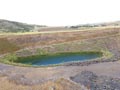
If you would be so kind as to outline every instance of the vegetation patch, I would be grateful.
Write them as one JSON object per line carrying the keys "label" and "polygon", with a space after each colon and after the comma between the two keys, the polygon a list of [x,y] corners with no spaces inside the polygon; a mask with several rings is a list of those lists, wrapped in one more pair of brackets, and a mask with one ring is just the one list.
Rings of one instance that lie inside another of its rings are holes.
{"label": "vegetation patch", "polygon": [[103,54],[103,58],[111,58],[113,55],[110,51],[106,50],[101,50],[101,51]]}
{"label": "vegetation patch", "polygon": [[15,54],[9,54],[5,56],[5,57],[0,60],[2,62],[8,64],[16,65],[21,66],[32,66],[32,62],[33,63],[39,60],[48,58],[55,57],[64,56],[65,57],[73,55],[98,55],[96,56],[100,57],[104,54],[101,52],[96,52],[98,51],[94,52],[96,51],[91,51],[85,52],[87,51],[83,51],[79,52],[67,52],[52,54],[41,53],[43,54],[40,53],[39,55],[28,56],[26,57],[19,57]]}

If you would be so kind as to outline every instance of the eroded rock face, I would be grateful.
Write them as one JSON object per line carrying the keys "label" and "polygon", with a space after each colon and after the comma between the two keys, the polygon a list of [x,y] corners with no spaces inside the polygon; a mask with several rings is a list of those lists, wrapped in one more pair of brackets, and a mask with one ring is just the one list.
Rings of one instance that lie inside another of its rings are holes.
{"label": "eroded rock face", "polygon": [[92,90],[120,90],[120,79],[116,78],[106,77],[108,76],[98,76],[92,72],[88,71],[85,71],[81,72],[82,73],[75,75],[77,76],[71,77],[71,81],[72,79],[73,81],[83,85],[89,89]]}

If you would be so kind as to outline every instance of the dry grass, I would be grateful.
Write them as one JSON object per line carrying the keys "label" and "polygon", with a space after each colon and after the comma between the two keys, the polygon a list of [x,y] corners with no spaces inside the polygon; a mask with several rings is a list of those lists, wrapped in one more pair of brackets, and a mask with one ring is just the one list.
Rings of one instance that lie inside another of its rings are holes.
{"label": "dry grass", "polygon": [[10,35],[12,36],[7,36],[7,38],[10,42],[15,44],[19,46],[28,47],[42,46],[47,45],[56,44],[58,43],[69,42],[73,41],[78,40],[90,39],[95,38],[108,36],[118,34],[120,31],[118,28],[112,28],[110,29],[94,30],[90,30],[80,31],[80,30],[76,32],[76,31],[63,32],[59,32],[51,33],[52,31],[47,33],[43,33],[29,34],[13,35],[14,36]]}
{"label": "dry grass", "polygon": [[84,87],[80,87],[79,85],[75,84],[74,83],[69,81],[70,80],[63,79],[59,79],[55,81],[49,81],[44,83],[40,85],[27,86],[23,85],[18,85],[14,83],[8,81],[6,77],[0,77],[0,90],[86,90],[82,88]]}
{"label": "dry grass", "polygon": [[[88,29],[82,30],[74,30],[62,32],[63,31],[57,32],[59,31],[53,32],[55,31],[50,31],[43,33],[45,32],[37,32],[21,33],[15,33],[9,34],[11,33],[5,34],[1,34],[0,37],[0,54],[3,54],[4,53],[17,51],[19,49],[31,47],[32,48],[39,46],[43,46],[47,45],[48,47],[48,45],[59,44],[69,42],[78,41],[78,43],[84,40],[89,40],[97,38],[109,37],[115,35],[120,34],[120,29],[119,27],[115,28],[111,27],[105,27],[107,28],[103,27],[105,28],[94,28],[90,30],[91,29],[87,30]],[[98,44],[94,44],[96,45]],[[95,46],[97,47],[99,46]],[[63,49],[65,49],[64,47]]]}
{"label": "dry grass", "polygon": [[8,53],[9,52],[13,52],[19,49],[19,47],[14,44],[9,42],[6,38],[0,38],[0,54]]}
{"label": "dry grass", "polygon": [[31,35],[36,34],[49,33],[54,33],[67,32],[73,32],[86,31],[94,31],[98,30],[96,31],[101,30],[107,29],[108,30],[112,28],[115,29],[119,29],[120,27],[120,26],[107,26],[105,27],[91,27],[87,28],[89,27],[85,28],[74,29],[66,30],[67,29],[60,30],[56,31],[58,30],[48,30],[50,29],[43,31],[44,30],[41,31],[40,29],[40,32],[27,32],[21,33],[23,32],[13,33],[8,33],[10,32],[6,33],[0,33],[0,36],[9,36],[13,35],[11,36],[16,35],[29,35],[33,34]]}

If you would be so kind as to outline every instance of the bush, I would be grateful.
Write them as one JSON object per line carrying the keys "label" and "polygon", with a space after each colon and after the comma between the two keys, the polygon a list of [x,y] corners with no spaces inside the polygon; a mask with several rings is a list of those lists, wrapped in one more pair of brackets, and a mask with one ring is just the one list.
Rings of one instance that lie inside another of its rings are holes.
{"label": "bush", "polygon": [[40,55],[46,55],[47,53],[48,52],[44,50],[39,48],[38,50],[37,48],[37,54]]}
{"label": "bush", "polygon": [[9,54],[5,56],[4,59],[4,63],[6,61],[13,62],[18,59],[17,55],[15,54]]}

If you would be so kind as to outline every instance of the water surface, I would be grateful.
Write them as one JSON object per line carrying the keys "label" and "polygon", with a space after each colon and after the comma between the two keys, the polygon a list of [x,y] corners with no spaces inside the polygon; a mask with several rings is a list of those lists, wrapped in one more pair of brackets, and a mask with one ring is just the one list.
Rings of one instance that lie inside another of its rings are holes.
{"label": "water surface", "polygon": [[86,54],[82,53],[66,53],[68,54],[64,53],[63,54],[53,55],[46,55],[34,57],[33,55],[33,57],[21,58],[15,62],[18,62],[16,63],[29,64],[33,66],[45,66],[58,64],[62,64],[67,62],[71,62],[82,61],[91,60],[99,57],[102,55],[99,53],[84,53]]}

